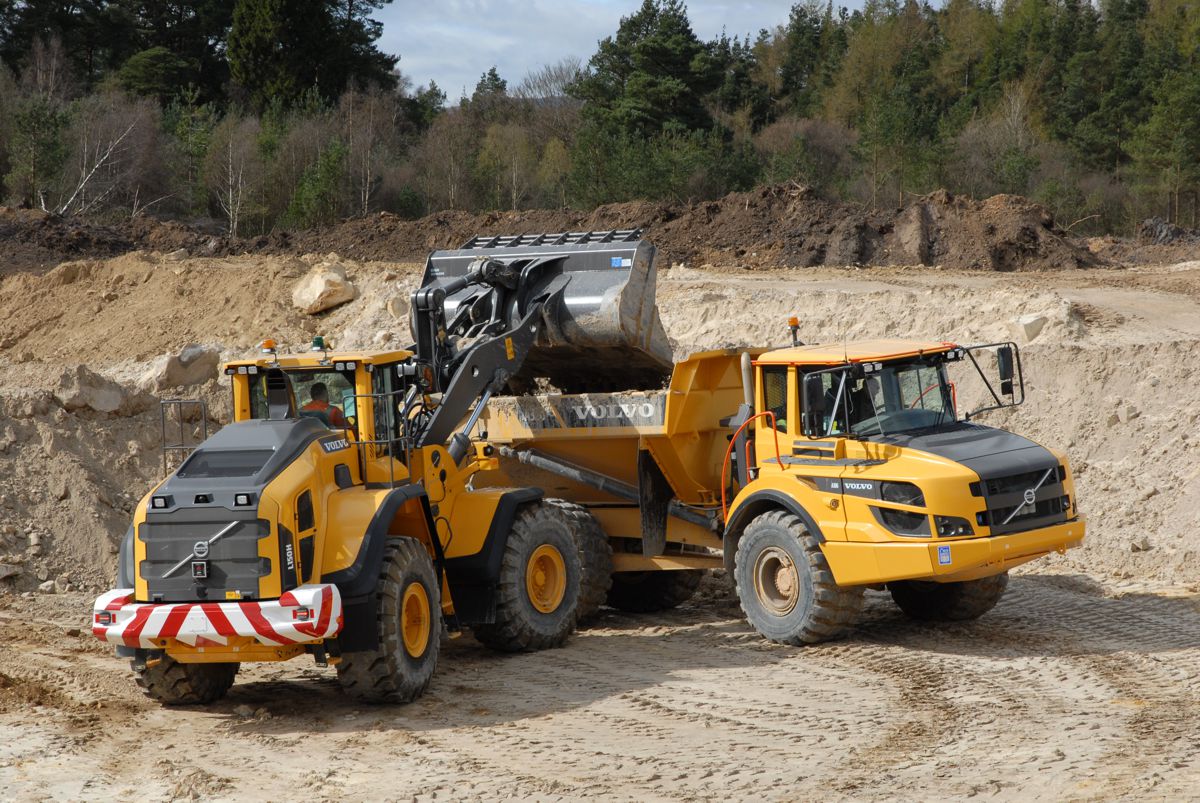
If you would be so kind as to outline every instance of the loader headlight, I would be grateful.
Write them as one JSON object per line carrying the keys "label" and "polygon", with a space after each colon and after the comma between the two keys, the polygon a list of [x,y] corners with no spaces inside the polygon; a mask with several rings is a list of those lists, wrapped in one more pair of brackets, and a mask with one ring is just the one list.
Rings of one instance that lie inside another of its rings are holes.
{"label": "loader headlight", "polygon": [[967,520],[959,517],[941,516],[935,516],[935,520],[937,531],[939,537],[945,537],[966,536],[974,534],[973,528]]}
{"label": "loader headlight", "polygon": [[884,501],[920,507],[926,505],[923,493],[919,487],[911,483],[905,482],[882,482],[880,490],[881,497]]}
{"label": "loader headlight", "polygon": [[151,508],[157,510],[161,510],[169,508],[171,505],[171,496],[154,496],[151,500]]}
{"label": "loader headlight", "polygon": [[234,498],[234,505],[238,507],[247,507],[251,505],[253,501],[253,495],[246,493],[237,493]]}

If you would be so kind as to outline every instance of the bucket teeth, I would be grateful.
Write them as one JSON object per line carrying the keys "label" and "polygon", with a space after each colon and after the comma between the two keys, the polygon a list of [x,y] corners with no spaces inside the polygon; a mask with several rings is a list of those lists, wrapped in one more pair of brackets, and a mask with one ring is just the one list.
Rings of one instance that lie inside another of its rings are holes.
{"label": "bucket teeth", "polygon": [[446,321],[457,320],[463,303],[473,307],[463,330],[447,333],[451,336],[468,336],[470,322],[480,323],[498,316],[510,327],[520,318],[529,302],[563,287],[558,302],[545,305],[536,345],[511,383],[514,390],[529,389],[538,380],[544,380],[563,392],[574,393],[661,388],[670,374],[673,354],[655,304],[655,247],[632,230],[475,237],[459,249],[434,252],[428,259],[421,286],[445,285],[468,274],[471,264],[481,257],[512,264],[521,274],[517,288],[505,297],[501,310],[489,309],[476,288],[469,287],[449,293],[444,304]]}

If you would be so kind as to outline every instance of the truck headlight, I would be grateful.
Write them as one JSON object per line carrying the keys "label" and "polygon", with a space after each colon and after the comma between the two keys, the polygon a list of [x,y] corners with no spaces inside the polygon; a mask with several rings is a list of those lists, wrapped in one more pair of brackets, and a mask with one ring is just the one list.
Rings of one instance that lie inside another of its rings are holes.
{"label": "truck headlight", "polygon": [[967,520],[962,518],[946,516],[935,516],[935,520],[938,536],[943,537],[965,536],[974,534],[973,528]]}
{"label": "truck headlight", "polygon": [[920,507],[926,505],[923,493],[919,487],[911,483],[905,482],[882,482],[880,490],[881,497],[884,501]]}
{"label": "truck headlight", "polygon": [[930,537],[929,517],[925,514],[871,506],[871,510],[880,524],[890,531],[898,535],[909,536]]}

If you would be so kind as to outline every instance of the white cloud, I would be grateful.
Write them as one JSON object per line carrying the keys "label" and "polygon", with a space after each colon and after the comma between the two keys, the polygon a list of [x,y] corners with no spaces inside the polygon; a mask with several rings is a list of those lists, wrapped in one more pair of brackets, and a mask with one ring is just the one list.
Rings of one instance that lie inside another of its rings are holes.
{"label": "white cloud", "polygon": [[[600,40],[615,33],[621,18],[638,10],[640,0],[577,0],[571,3],[548,0],[448,0],[429,2],[397,0],[376,15],[385,24],[379,46],[382,51],[401,55],[400,68],[417,86],[435,80],[453,104],[464,91],[469,95],[481,75],[493,65],[512,86],[530,71],[572,55],[586,61],[595,51]],[[732,36],[755,35],[761,29],[785,23],[792,3],[788,0],[761,2],[708,0],[688,2],[689,17],[698,36],[707,40],[718,36],[723,28]],[[861,6],[861,0],[843,0],[843,4]]]}

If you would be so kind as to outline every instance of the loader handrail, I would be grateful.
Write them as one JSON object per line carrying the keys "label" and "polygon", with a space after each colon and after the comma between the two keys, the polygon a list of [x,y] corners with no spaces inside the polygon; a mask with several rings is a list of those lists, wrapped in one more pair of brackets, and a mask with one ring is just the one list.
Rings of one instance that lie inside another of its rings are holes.
{"label": "loader handrail", "polygon": [[[725,454],[719,479],[721,486],[722,514],[722,523],[727,519],[727,501],[725,477],[730,464],[732,452],[742,431],[752,422],[761,417],[768,417],[774,436],[776,458],[779,465],[783,466],[778,439],[778,430],[776,426],[776,415],[771,411],[764,411],[751,416],[738,427],[731,439]],[[745,458],[748,462],[748,448]]]}

